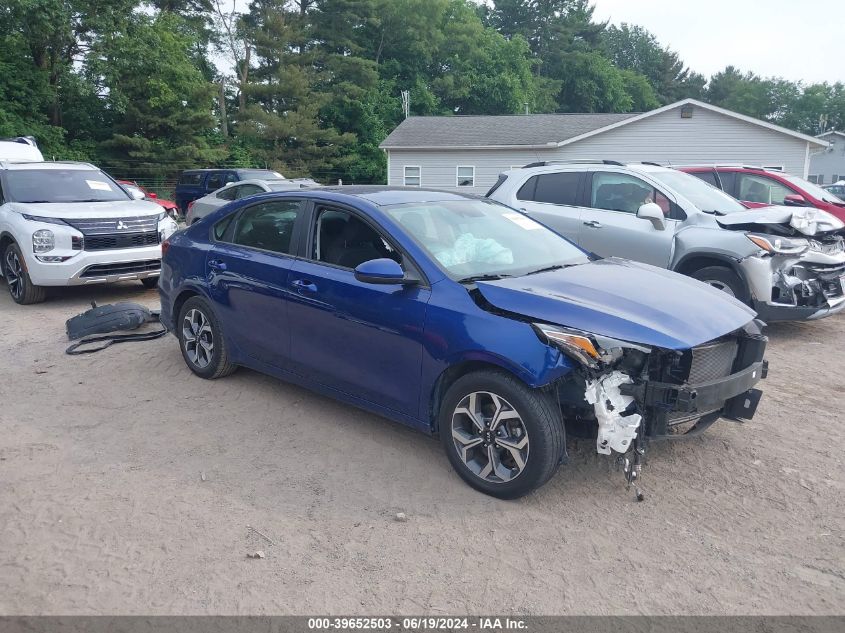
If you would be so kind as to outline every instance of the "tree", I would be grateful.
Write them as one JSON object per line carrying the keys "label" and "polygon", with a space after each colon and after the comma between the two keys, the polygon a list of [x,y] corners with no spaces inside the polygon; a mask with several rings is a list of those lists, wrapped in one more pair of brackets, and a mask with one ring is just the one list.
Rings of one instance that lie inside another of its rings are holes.
{"label": "tree", "polygon": [[701,75],[690,71],[680,59],[677,53],[660,45],[655,36],[645,29],[639,26],[623,23],[619,26],[610,25],[602,35],[602,48],[613,63],[619,68],[636,72],[647,78],[661,104],[667,104],[689,97],[698,98],[702,97],[706,79]]}
{"label": "tree", "polygon": [[126,161],[135,173],[145,176],[163,176],[163,164],[190,166],[197,164],[211,165],[221,159],[225,153],[213,147],[209,140],[214,132],[214,120],[211,114],[215,88],[192,62],[190,52],[195,45],[191,29],[186,29],[184,20],[173,13],[161,13],[153,17],[139,12],[131,16],[126,31],[95,47],[89,60],[89,75],[99,78],[106,93],[102,97],[111,115],[112,137],[104,143],[104,150],[114,159]]}

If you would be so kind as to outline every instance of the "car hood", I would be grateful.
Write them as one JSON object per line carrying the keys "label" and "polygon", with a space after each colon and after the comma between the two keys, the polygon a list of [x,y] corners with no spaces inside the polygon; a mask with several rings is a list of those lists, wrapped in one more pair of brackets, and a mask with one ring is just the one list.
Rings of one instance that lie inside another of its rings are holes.
{"label": "car hood", "polygon": [[554,271],[501,280],[478,282],[477,287],[485,299],[496,308],[534,320],[563,326],[645,345],[669,349],[687,349],[737,330],[754,318],[754,311],[725,293],[691,278],[645,264],[614,258],[609,258]]}
{"label": "car hood", "polygon": [[785,225],[804,235],[811,236],[841,230],[845,225],[842,221],[826,211],[814,208],[778,206],[771,206],[745,211],[740,211],[723,216],[716,216],[717,223],[724,228],[743,230],[765,230],[767,225]]}
{"label": "car hood", "polygon": [[144,200],[126,200],[124,201],[96,202],[92,203],[11,203],[11,208],[18,213],[44,217],[67,219],[109,218],[119,218],[158,214],[162,213],[162,208],[156,203]]}

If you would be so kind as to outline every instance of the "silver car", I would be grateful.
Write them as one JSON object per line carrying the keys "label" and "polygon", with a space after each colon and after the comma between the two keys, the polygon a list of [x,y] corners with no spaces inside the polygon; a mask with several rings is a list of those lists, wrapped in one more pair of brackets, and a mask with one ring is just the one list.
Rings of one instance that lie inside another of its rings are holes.
{"label": "silver car", "polygon": [[570,163],[537,163],[503,173],[487,196],[521,210],[601,257],[615,256],[640,261],[686,274],[727,292],[754,308],[766,321],[815,319],[845,310],[845,242],[842,221],[819,209],[775,206],[749,210],[729,195],[691,175],[652,164],[623,164],[612,161],[582,161]]}
{"label": "silver car", "polygon": [[202,218],[232,201],[254,195],[267,192],[296,190],[309,187],[318,186],[317,182],[308,178],[286,179],[271,180],[251,179],[228,183],[223,187],[189,204],[186,216],[186,224],[190,225]]}

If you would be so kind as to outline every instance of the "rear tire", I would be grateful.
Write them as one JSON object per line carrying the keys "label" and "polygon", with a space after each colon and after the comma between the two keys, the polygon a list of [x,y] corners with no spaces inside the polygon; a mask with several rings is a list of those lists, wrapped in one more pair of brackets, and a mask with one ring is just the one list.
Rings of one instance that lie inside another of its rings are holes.
{"label": "rear tire", "polygon": [[23,305],[28,305],[43,302],[46,297],[46,289],[41,286],[34,285],[27,271],[24,258],[17,244],[12,243],[8,245],[1,255],[2,257],[3,272],[11,296],[16,303]]}
{"label": "rear tire", "polygon": [[503,499],[514,499],[525,495],[547,482],[557,470],[564,450],[565,435],[559,409],[549,393],[530,388],[514,377],[502,371],[482,370],[462,376],[449,387],[443,399],[438,416],[441,442],[450,462],[462,479],[474,488],[486,494]]}
{"label": "rear tire", "polygon": [[181,308],[176,326],[177,335],[184,360],[190,369],[197,375],[205,379],[217,379],[231,374],[238,367],[229,361],[227,346],[217,319],[209,303],[201,297],[195,296],[188,299]]}
{"label": "rear tire", "polygon": [[154,277],[150,277],[144,278],[140,280],[144,287],[148,289],[155,289],[158,285],[159,279],[158,275]]}
{"label": "rear tire", "polygon": [[750,296],[741,278],[732,269],[722,266],[709,266],[696,271],[691,274],[692,277],[724,292],[734,297],[747,305],[750,305]]}

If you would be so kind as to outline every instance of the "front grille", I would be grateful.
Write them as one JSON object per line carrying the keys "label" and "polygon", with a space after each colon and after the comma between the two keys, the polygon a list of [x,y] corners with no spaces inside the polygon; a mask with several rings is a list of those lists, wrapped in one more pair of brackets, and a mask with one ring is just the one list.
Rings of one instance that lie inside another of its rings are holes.
{"label": "front grille", "polygon": [[140,261],[93,265],[85,269],[80,276],[83,278],[102,277],[114,275],[123,275],[136,273],[153,272],[159,271],[161,267],[161,260],[156,259],[154,260],[144,260]]}
{"label": "front grille", "polygon": [[80,231],[86,236],[119,234],[128,233],[138,233],[157,232],[158,216],[136,216],[138,217],[115,218],[71,219],[64,219],[66,223]]}
{"label": "front grille", "polygon": [[721,339],[698,346],[692,349],[691,356],[690,370],[687,382],[694,385],[718,379],[730,375],[738,349],[738,342],[734,339]]}
{"label": "front grille", "polygon": [[103,250],[140,247],[158,244],[160,240],[158,232],[149,232],[145,233],[128,233],[108,234],[91,236],[84,239],[83,245],[83,249],[87,251],[96,251]]}

